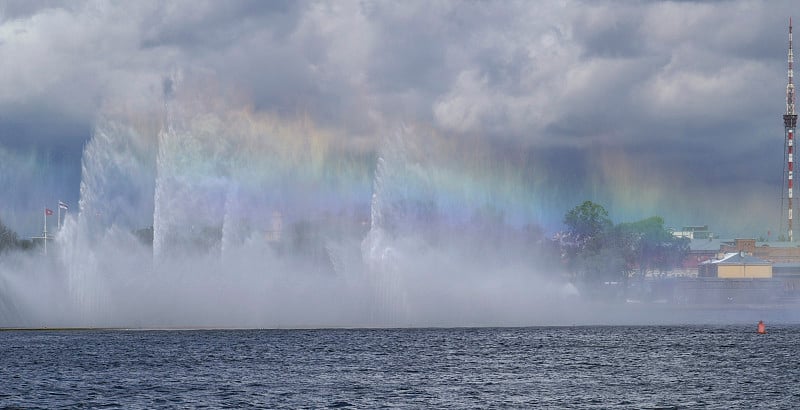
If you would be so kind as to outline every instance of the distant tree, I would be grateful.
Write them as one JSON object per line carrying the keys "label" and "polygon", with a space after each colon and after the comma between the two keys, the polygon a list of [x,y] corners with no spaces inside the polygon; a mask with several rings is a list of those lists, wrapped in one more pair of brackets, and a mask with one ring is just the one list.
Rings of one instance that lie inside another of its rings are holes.
{"label": "distant tree", "polygon": [[608,231],[612,227],[612,222],[608,217],[608,213],[602,206],[591,201],[586,201],[567,212],[564,218],[564,223],[567,228],[567,232],[579,246],[585,250],[596,252],[602,248]]}
{"label": "distant tree", "polygon": [[655,216],[638,221],[622,223],[614,226],[603,207],[590,201],[586,201],[566,213],[564,220],[567,230],[557,235],[563,258],[572,272],[584,283],[596,283],[622,280],[626,289],[629,278],[638,275],[642,280],[649,271],[665,272],[681,265],[689,250],[689,240],[684,238],[677,238],[665,227],[663,218]]}
{"label": "distant tree", "polygon": [[0,221],[0,251],[7,249],[15,248],[19,246],[18,237],[16,233]]}
{"label": "distant tree", "polygon": [[18,240],[18,245],[20,249],[25,250],[29,250],[34,248],[34,244],[32,240],[28,239]]}
{"label": "distant tree", "polygon": [[672,237],[665,245],[665,250],[663,262],[663,265],[658,268],[662,271],[668,271],[683,266],[684,261],[685,261],[690,249],[690,240],[687,238],[678,238]]}
{"label": "distant tree", "polygon": [[576,275],[578,280],[587,283],[595,283],[619,278],[624,267],[624,261],[616,244],[613,229],[613,225],[606,210],[600,205],[590,201],[586,201],[565,213],[564,222],[567,229],[558,236],[562,251],[562,255],[569,269]]}
{"label": "distant tree", "polygon": [[632,223],[622,223],[618,225],[616,230],[622,238],[623,253],[629,273],[638,270],[640,278],[644,278],[648,271],[655,270],[662,272],[670,270],[680,265],[688,252],[688,239],[674,237],[670,231],[665,227],[663,218],[654,216]]}

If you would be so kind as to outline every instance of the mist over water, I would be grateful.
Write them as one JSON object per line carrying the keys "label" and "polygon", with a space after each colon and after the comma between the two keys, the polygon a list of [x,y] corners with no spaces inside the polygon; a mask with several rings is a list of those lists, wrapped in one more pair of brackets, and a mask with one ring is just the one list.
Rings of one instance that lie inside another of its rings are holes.
{"label": "mist over water", "polygon": [[0,266],[0,326],[221,327],[432,326],[557,324],[561,320],[580,321],[582,312],[571,284],[540,267],[529,236],[507,222],[521,213],[494,191],[478,190],[464,182],[452,183],[460,171],[452,158],[440,157],[424,143],[432,138],[425,131],[408,125],[391,126],[373,150],[315,128],[308,120],[288,121],[258,114],[225,96],[203,94],[180,78],[172,78],[162,112],[138,114],[111,110],[97,120],[93,136],[84,149],[79,211],[67,215],[46,256],[37,251],[3,255]]}

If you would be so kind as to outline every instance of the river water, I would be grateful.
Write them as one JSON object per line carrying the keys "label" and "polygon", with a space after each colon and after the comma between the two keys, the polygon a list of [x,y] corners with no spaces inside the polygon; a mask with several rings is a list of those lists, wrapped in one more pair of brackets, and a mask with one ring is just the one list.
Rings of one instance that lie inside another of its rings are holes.
{"label": "river water", "polygon": [[797,341],[800,337],[800,325],[768,326],[766,335],[758,335],[754,324],[731,326],[617,326],[420,329],[230,330],[0,330],[0,404],[4,407],[43,408],[255,408],[595,408],[800,408],[800,371]]}

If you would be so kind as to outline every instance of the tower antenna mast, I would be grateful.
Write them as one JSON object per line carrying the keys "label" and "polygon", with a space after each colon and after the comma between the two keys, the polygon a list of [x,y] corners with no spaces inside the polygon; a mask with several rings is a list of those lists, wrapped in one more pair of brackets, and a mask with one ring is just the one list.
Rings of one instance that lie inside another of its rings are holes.
{"label": "tower antenna mast", "polygon": [[795,89],[793,81],[793,57],[792,34],[792,20],[790,16],[789,25],[788,64],[788,81],[786,89],[786,111],[783,117],[784,122],[786,151],[788,155],[787,161],[788,217],[788,241],[793,243],[793,166],[794,162],[793,153],[793,144],[797,121],[797,115],[795,109]]}

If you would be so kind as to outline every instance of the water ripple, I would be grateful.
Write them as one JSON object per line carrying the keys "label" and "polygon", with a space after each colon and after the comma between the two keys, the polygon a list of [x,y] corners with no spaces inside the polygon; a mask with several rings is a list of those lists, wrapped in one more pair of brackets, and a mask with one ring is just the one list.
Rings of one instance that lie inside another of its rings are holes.
{"label": "water ripple", "polygon": [[794,347],[800,333],[800,326],[772,327],[766,338],[745,327],[588,327],[489,329],[304,330],[184,331],[124,331],[0,332],[0,408],[170,408],[201,407],[224,408],[472,408],[476,407],[547,408],[799,408],[800,396],[795,387],[800,381],[800,363]]}

